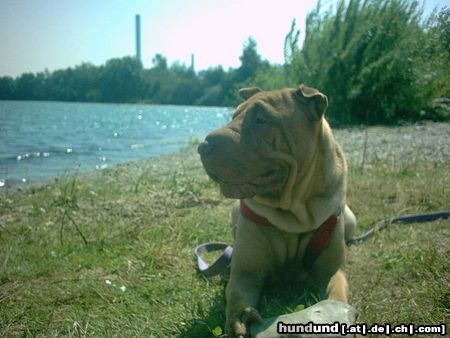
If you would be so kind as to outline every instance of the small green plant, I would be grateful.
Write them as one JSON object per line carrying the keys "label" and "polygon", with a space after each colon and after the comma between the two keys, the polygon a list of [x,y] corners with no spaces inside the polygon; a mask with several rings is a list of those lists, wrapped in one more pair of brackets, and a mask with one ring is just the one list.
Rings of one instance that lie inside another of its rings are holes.
{"label": "small green plant", "polygon": [[59,193],[57,197],[53,201],[51,206],[57,208],[59,214],[59,218],[58,223],[60,224],[60,228],[59,232],[60,242],[63,243],[63,232],[66,220],[67,218],[74,227],[85,245],[89,244],[86,239],[86,238],[75,220],[76,213],[79,209],[78,200],[78,193],[79,185],[77,177],[73,176],[72,178],[63,183]]}
{"label": "small green plant", "polygon": [[222,327],[218,326],[216,327],[215,328],[211,330],[211,334],[212,333],[214,337],[222,337],[223,333]]}
{"label": "small green plant", "polygon": [[305,305],[303,304],[299,304],[295,307],[294,312],[296,312],[301,311],[305,309]]}

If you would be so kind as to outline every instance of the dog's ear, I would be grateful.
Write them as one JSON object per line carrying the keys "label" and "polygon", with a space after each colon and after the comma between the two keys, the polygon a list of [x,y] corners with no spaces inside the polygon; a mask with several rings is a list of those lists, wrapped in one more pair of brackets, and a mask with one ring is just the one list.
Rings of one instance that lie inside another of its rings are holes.
{"label": "dog's ear", "polygon": [[308,87],[304,85],[300,85],[300,87],[296,90],[296,94],[302,102],[306,102],[308,106],[310,106],[315,113],[316,116],[319,120],[323,116],[328,106],[328,101],[327,97],[316,89]]}
{"label": "dog's ear", "polygon": [[260,88],[256,87],[250,87],[248,88],[243,88],[239,90],[239,94],[242,99],[246,100],[253,96],[254,95],[262,91]]}

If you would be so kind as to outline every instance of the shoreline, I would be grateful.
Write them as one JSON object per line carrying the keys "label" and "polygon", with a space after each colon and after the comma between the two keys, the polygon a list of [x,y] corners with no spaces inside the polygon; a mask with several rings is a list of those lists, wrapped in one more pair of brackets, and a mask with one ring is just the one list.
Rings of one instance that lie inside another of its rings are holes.
{"label": "shoreline", "polygon": [[0,180],[0,193],[4,190],[10,189],[11,190],[33,188],[51,183],[56,180],[66,177],[70,177],[74,176],[79,177],[90,177],[103,172],[117,169],[118,168],[128,167],[137,165],[138,166],[143,163],[149,161],[155,161],[155,159],[164,158],[171,155],[175,155],[183,152],[192,147],[192,145],[186,145],[188,146],[183,146],[179,149],[173,152],[161,153],[161,154],[142,159],[128,160],[128,161],[112,163],[95,169],[90,168],[88,169],[81,169],[79,165],[78,168],[65,168],[60,174],[41,180],[37,180],[30,182],[22,182],[16,178],[13,183],[10,182],[14,179],[9,178]]}
{"label": "shoreline", "polygon": [[[429,122],[418,124],[394,127],[386,126],[337,128],[332,128],[335,137],[343,149],[349,165],[355,167],[370,166],[379,161],[388,161],[392,164],[409,164],[421,161],[444,165],[450,163],[450,123],[440,122]],[[166,169],[174,165],[177,161],[188,162],[191,167],[201,167],[200,159],[196,151],[197,142],[190,144],[174,152],[162,154],[144,159],[135,160],[112,164],[104,169],[71,172],[56,176],[44,181],[13,185],[4,184],[0,189],[0,193],[10,192],[19,189],[31,189],[48,184],[65,177],[89,178],[106,175],[111,172],[124,171],[133,172],[137,176],[150,167],[160,172],[159,174],[171,172]]]}

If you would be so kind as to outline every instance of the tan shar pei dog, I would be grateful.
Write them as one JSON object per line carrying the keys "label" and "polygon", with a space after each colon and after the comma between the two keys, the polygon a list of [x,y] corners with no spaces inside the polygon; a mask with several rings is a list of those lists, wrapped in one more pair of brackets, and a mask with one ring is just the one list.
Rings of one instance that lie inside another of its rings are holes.
{"label": "tan shar pei dog", "polygon": [[249,323],[262,319],[256,309],[263,285],[267,282],[294,282],[313,291],[321,298],[327,298],[347,302],[348,285],[342,266],[344,258],[345,237],[351,237],[356,224],[355,216],[346,204],[346,188],[347,166],[342,150],[334,138],[329,125],[323,116],[328,104],[327,97],[317,90],[303,85],[295,89],[288,88],[274,91],[263,91],[258,88],[245,88],[240,90],[240,95],[245,101],[237,107],[230,123],[210,133],[198,148],[206,173],[218,183],[224,196],[239,199],[232,213],[235,239],[230,279],[226,289],[226,332],[233,337],[243,337],[249,335]]}

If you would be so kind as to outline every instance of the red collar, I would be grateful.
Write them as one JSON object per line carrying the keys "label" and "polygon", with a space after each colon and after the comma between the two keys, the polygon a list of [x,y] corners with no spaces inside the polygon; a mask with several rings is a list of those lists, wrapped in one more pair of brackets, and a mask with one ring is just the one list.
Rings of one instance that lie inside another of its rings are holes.
{"label": "red collar", "polygon": [[241,215],[245,217],[247,219],[255,223],[266,226],[273,226],[273,224],[266,218],[256,213],[248,207],[246,203],[241,198],[240,203],[240,211]]}
{"label": "red collar", "polygon": [[[307,246],[304,257],[304,265],[309,270],[312,268],[313,264],[322,251],[329,245],[333,233],[339,220],[340,208],[337,213],[332,215],[316,229],[314,234]],[[247,206],[245,202],[241,199],[240,202],[240,213],[247,219],[258,224],[266,226],[273,226],[273,224],[266,218],[256,213]]]}

